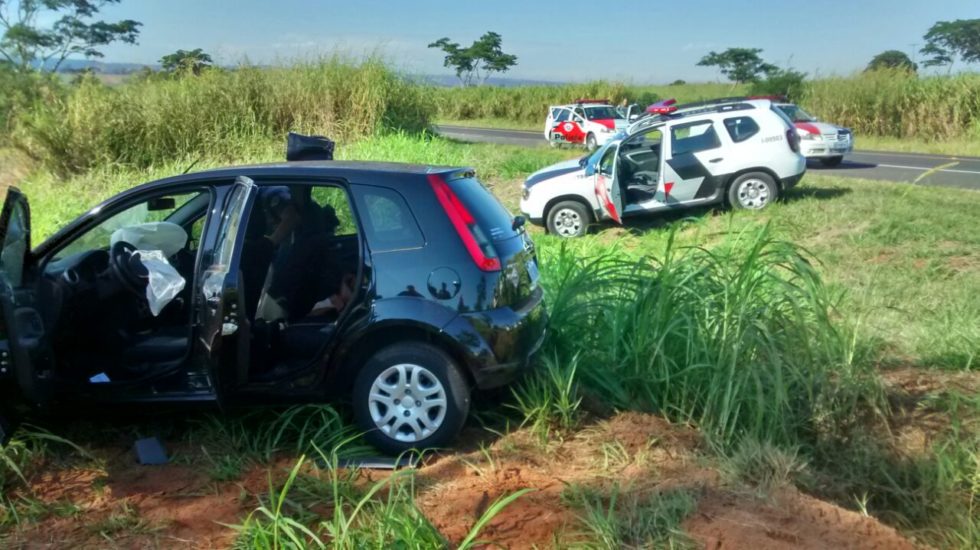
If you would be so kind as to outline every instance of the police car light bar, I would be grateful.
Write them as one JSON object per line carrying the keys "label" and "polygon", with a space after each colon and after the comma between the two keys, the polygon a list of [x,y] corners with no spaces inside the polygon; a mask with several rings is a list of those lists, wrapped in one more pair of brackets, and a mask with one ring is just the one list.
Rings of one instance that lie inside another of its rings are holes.
{"label": "police car light bar", "polygon": [[668,99],[652,104],[646,108],[646,112],[650,113],[663,115],[671,113],[677,110],[675,99]]}
{"label": "police car light bar", "polygon": [[578,104],[608,104],[610,100],[606,99],[599,99],[581,98],[573,101],[573,103]]}

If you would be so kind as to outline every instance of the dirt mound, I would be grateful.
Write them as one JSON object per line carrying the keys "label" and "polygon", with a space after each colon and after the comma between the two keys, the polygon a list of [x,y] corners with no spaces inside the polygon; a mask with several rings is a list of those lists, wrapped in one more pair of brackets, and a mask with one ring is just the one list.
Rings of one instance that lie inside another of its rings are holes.
{"label": "dirt mound", "polygon": [[698,511],[683,524],[686,531],[709,550],[737,549],[748,548],[755,550],[800,549],[822,550],[827,548],[844,549],[854,548],[892,550],[914,549],[914,545],[891,528],[883,525],[876,520],[800,493],[793,489],[782,489],[767,501],[716,490],[709,491],[699,499]]}

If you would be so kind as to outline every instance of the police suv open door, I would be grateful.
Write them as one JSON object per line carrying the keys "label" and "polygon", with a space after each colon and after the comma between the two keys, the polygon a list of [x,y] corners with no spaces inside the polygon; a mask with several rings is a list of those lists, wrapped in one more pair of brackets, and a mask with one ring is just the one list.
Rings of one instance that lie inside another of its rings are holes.
{"label": "police suv open door", "polygon": [[54,390],[54,362],[50,344],[38,306],[36,282],[28,270],[30,254],[30,214],[26,197],[16,188],[10,187],[0,214],[0,324],[0,445],[6,443],[17,424],[20,416],[26,406],[43,406],[49,402]]}
{"label": "police suv open door", "polygon": [[616,180],[616,160],[618,155],[619,143],[610,145],[598,153],[600,157],[595,167],[593,176],[596,196],[601,209],[607,215],[616,222],[621,224],[624,204],[621,190]]}
{"label": "police suv open door", "polygon": [[239,176],[219,204],[216,219],[217,226],[209,246],[209,253],[202,263],[199,278],[198,298],[199,332],[197,355],[208,362],[219,403],[228,391],[244,382],[249,364],[250,326],[244,303],[241,261],[248,216],[256,197],[257,187],[251,179]]}

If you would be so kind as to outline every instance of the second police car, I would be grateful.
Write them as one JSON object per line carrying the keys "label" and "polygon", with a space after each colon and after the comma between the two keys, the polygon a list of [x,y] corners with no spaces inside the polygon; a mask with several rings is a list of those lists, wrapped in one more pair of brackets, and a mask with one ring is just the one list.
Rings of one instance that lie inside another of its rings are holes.
{"label": "second police car", "polygon": [[607,218],[622,224],[624,216],[662,212],[697,206],[726,203],[738,208],[762,209],[775,200],[783,191],[799,182],[806,170],[806,162],[800,151],[799,134],[789,118],[768,99],[729,98],[679,106],[668,100],[649,106],[647,115],[631,124],[627,130],[616,135],[592,154],[550,166],[530,175],[523,184],[521,212],[533,223],[545,226],[550,233],[565,237],[584,235],[591,223]]}
{"label": "second police car", "polygon": [[590,151],[608,142],[611,137],[628,126],[628,122],[616,108],[609,104],[608,100],[600,99],[579,99],[570,104],[549,107],[548,115],[545,123],[544,136],[553,145],[571,144],[582,145]]}

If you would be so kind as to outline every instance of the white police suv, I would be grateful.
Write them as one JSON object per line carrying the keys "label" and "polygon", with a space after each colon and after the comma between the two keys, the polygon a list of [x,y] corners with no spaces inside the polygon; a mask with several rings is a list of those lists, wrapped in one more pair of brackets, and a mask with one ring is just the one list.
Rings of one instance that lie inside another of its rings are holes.
{"label": "white police suv", "polygon": [[651,105],[645,115],[590,155],[550,166],[531,174],[523,184],[521,211],[533,223],[545,226],[549,232],[565,237],[582,236],[593,222],[609,219],[621,224],[626,216],[657,213],[690,207],[722,203],[745,209],[762,209],[778,198],[781,192],[799,182],[806,170],[805,158],[800,154],[798,133],[791,120],[768,99],[727,98],[678,106],[671,99]]}

